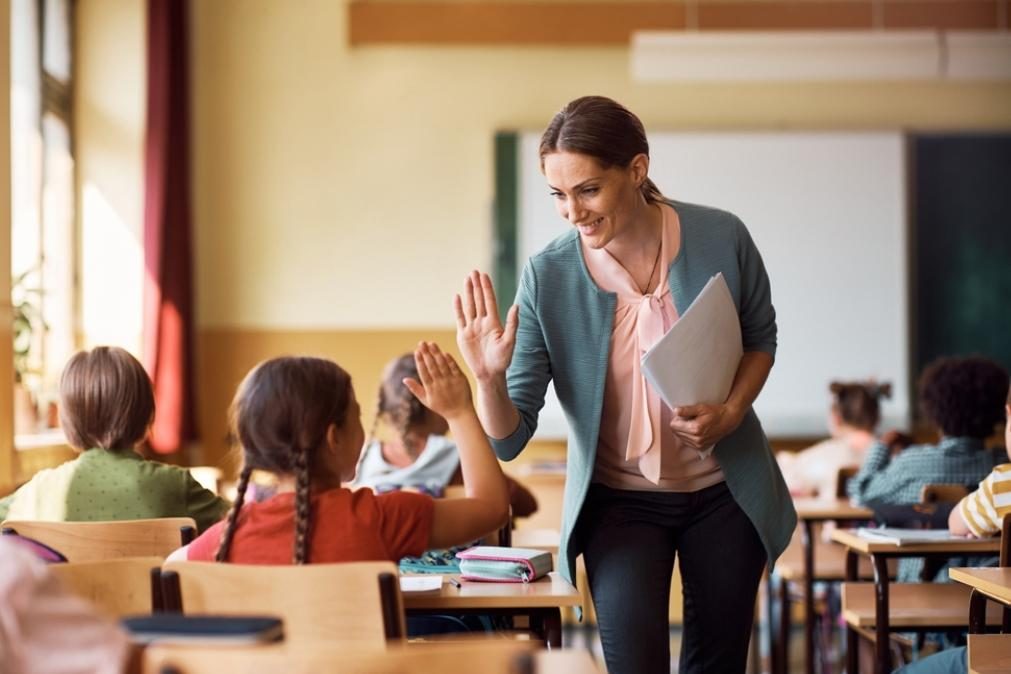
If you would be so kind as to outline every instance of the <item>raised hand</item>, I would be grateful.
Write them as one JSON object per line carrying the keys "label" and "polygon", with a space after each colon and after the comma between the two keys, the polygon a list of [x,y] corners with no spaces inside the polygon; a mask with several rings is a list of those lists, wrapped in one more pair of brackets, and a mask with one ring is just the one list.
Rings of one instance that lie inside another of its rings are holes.
{"label": "raised hand", "polygon": [[464,359],[478,381],[486,381],[504,374],[512,359],[518,321],[518,307],[513,305],[508,312],[505,327],[500,321],[496,298],[490,277],[483,272],[473,271],[466,279],[463,296],[455,295],[454,306],[457,322],[457,342]]}
{"label": "raised hand", "polygon": [[473,413],[473,405],[469,383],[454,359],[448,354],[444,353],[434,342],[421,342],[415,350],[414,355],[420,381],[413,378],[404,378],[403,383],[425,406],[449,421],[463,413]]}

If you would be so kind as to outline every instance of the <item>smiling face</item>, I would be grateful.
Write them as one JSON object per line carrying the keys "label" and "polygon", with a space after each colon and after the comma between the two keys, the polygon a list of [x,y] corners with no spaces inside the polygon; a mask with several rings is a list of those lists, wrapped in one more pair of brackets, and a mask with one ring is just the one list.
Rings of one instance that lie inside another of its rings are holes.
{"label": "smiling face", "polygon": [[639,187],[645,178],[648,167],[648,157],[638,154],[627,167],[603,168],[598,160],[588,155],[563,151],[546,154],[543,158],[543,170],[559,215],[577,228],[582,239],[590,248],[600,249],[622,234],[643,200]]}

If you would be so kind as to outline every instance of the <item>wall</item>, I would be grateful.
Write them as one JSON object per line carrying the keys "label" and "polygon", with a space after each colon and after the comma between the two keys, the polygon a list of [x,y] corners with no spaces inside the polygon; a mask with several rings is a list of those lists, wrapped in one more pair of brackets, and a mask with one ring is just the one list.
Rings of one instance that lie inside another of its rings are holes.
{"label": "wall", "polygon": [[90,0],[76,4],[74,119],[77,166],[78,229],[80,233],[79,286],[83,309],[78,340],[83,347],[113,342],[140,355],[143,258],[143,161],[146,107],[146,3],[138,0]]}
{"label": "wall", "polygon": [[347,47],[347,9],[340,3],[318,0],[282,4],[263,0],[220,0],[193,6],[195,208],[202,385],[200,408],[208,461],[223,453],[223,409],[241,371],[261,357],[305,347],[332,355],[351,370],[367,415],[382,362],[424,335],[446,344],[452,339],[450,301],[469,268],[489,268],[493,187],[492,138],[497,129],[539,129],[566,100],[587,93],[604,93],[622,101],[642,117],[648,128],[982,128],[1011,126],[1011,86],[1004,84],[903,83],[782,85],[638,85],[629,80],[626,48]]}

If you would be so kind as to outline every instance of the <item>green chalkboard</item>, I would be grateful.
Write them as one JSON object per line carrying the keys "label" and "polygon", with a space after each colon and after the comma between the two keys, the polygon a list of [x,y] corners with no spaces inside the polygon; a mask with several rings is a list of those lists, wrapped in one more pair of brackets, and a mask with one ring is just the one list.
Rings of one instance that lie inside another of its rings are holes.
{"label": "green chalkboard", "polygon": [[921,371],[924,365],[940,355],[986,355],[1011,370],[1011,133],[976,134],[914,135],[911,144],[910,181],[912,277],[913,374]]}

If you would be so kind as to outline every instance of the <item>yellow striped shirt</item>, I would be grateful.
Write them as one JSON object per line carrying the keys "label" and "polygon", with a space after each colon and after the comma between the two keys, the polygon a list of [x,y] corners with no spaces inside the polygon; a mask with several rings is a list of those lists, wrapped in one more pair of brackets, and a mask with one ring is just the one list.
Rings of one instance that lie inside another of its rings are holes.
{"label": "yellow striped shirt", "polygon": [[996,467],[980,484],[978,490],[963,498],[958,505],[961,514],[971,532],[978,537],[986,537],[1000,534],[1003,517],[1011,513],[1011,462]]}

